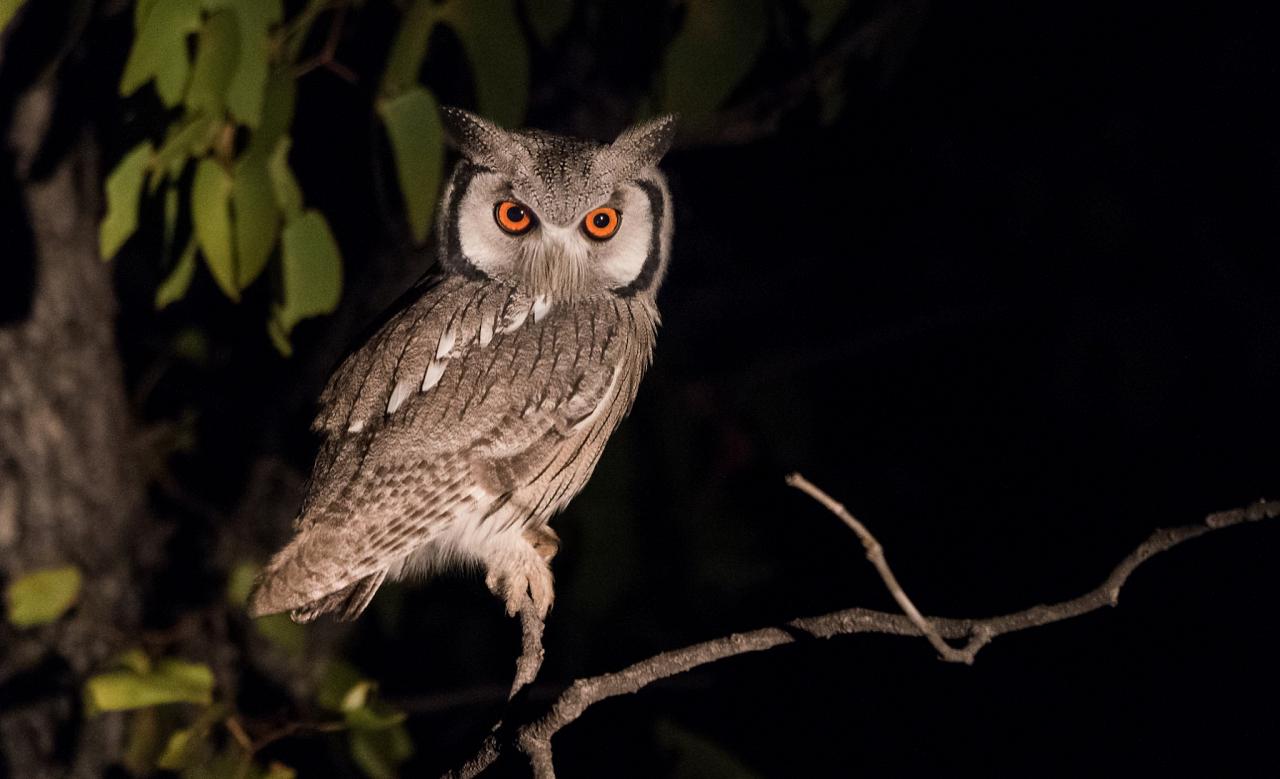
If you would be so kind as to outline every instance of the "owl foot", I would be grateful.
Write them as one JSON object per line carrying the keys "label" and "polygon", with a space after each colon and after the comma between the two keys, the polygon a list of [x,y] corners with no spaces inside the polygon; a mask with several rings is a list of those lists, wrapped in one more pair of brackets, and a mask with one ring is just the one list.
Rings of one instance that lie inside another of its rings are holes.
{"label": "owl foot", "polygon": [[[490,562],[485,581],[487,586],[493,594],[504,600],[508,616],[515,617],[525,603],[531,601],[541,619],[545,618],[551,607],[554,599],[553,578],[546,561],[550,557],[531,544],[523,544],[524,550],[518,555],[506,557],[499,562]],[[549,554],[554,554],[555,546]]]}
{"label": "owl foot", "polygon": [[523,532],[523,536],[540,556],[544,562],[549,563],[558,552],[559,542],[558,535],[547,524],[535,529],[527,529]]}

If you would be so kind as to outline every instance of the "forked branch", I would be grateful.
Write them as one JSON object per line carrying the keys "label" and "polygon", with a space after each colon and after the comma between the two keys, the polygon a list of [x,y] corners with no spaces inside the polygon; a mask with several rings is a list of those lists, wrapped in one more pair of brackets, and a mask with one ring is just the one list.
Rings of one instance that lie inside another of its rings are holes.
{"label": "forked branch", "polygon": [[[781,626],[738,633],[655,655],[621,670],[572,682],[543,716],[515,730],[514,744],[527,756],[537,779],[555,777],[551,738],[583,714],[588,707],[603,700],[639,690],[652,683],[722,659],[795,642],[798,637],[821,638],[862,633],[926,637],[945,661],[971,664],[978,652],[996,637],[1077,617],[1118,603],[1119,592],[1136,569],[1151,558],[1193,538],[1228,527],[1280,516],[1280,504],[1261,501],[1246,507],[1211,514],[1198,524],[1157,530],[1124,558],[1098,587],[1074,599],[1050,605],[1040,605],[1006,615],[979,619],[924,617],[914,605],[890,570],[879,542],[842,505],[798,474],[791,474],[786,482],[814,498],[853,529],[885,584],[904,613],[898,614],[860,608],[853,608],[819,616],[795,619]],[[491,735],[472,759],[447,777],[474,777],[491,765],[500,754],[505,741]],[[946,642],[966,641],[960,649]]]}

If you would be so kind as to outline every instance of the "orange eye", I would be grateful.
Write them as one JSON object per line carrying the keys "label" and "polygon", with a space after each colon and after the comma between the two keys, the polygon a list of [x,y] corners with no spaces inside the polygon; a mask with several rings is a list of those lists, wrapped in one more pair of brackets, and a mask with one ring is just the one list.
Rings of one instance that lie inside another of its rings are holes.
{"label": "orange eye", "polygon": [[612,237],[620,227],[621,215],[616,209],[609,207],[601,207],[593,210],[584,217],[583,229],[590,238],[597,240],[606,240]]}
{"label": "orange eye", "polygon": [[518,202],[508,200],[499,202],[495,207],[495,221],[504,231],[512,235],[521,235],[529,231],[534,225],[536,221],[532,211]]}

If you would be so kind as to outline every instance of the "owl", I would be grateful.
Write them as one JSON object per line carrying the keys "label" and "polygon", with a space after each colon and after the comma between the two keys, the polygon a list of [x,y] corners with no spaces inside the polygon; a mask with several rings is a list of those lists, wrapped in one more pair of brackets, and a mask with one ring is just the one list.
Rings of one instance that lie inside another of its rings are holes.
{"label": "owl", "polygon": [[383,582],[468,564],[482,567],[487,585],[513,615],[528,603],[544,618],[554,598],[550,561],[559,543],[548,523],[587,483],[610,436],[629,411],[652,356],[659,316],[654,299],[668,264],[672,233],[672,197],[657,164],[672,143],[676,118],[666,116],[629,128],[605,145],[533,130],[508,131],[463,110],[443,109],[443,124],[461,155],[442,196],[436,222],[437,270],[421,280],[384,324],[339,366],[323,391],[314,429],[323,437],[291,540],[262,571],[248,604],[252,616],[288,611],[300,623],[327,613],[345,621],[359,617]]}

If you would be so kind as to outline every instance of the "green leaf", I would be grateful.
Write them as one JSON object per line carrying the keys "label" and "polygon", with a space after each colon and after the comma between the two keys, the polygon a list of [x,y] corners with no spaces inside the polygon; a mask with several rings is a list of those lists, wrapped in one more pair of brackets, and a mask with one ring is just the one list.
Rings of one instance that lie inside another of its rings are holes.
{"label": "green leaf", "polygon": [[226,591],[227,602],[234,607],[242,607],[246,605],[258,572],[261,568],[252,562],[242,562],[233,567],[228,576]]}
{"label": "green leaf", "polygon": [[185,297],[194,276],[196,265],[195,257],[197,245],[196,237],[193,235],[170,273],[157,288],[154,305],[157,310],[164,309],[169,305]]}
{"label": "green leaf", "polygon": [[164,85],[161,95],[167,106],[177,104],[173,92],[176,83],[179,97],[186,81],[189,68],[187,57],[187,35],[199,29],[201,20],[200,10],[196,0],[166,0],[159,2],[152,0],[144,9],[141,3],[134,20],[142,19],[123,72],[119,89],[121,96],[129,96],[154,78],[159,80],[162,70]]}
{"label": "green leaf", "polygon": [[340,706],[341,711],[348,713],[366,707],[376,689],[376,683],[368,679],[357,682],[343,695]]}
{"label": "green leaf", "polygon": [[236,164],[232,194],[237,258],[237,284],[240,289],[248,287],[264,270],[276,244],[281,219],[265,157],[258,155],[247,155]]}
{"label": "green leaf", "polygon": [[85,695],[90,710],[97,712],[128,710],[172,703],[188,703],[211,704],[214,681],[212,671],[205,665],[168,658],[159,661],[150,672],[141,674],[130,670],[110,671],[93,676],[86,682]]}
{"label": "green leaf", "polygon": [[164,748],[156,762],[156,767],[165,770],[180,771],[190,767],[200,760],[203,752],[207,751],[207,730],[203,733],[194,728],[184,728],[172,733],[166,743]]}
{"label": "green leaf", "polygon": [[549,46],[571,21],[574,5],[573,0],[523,0],[527,18],[535,34],[544,46]]}
{"label": "green leaf", "polygon": [[144,28],[145,22],[153,7],[157,4],[158,0],[137,0],[134,9],[134,23],[135,33],[139,33]]}
{"label": "green leaf", "polygon": [[168,109],[180,104],[185,93],[191,68],[185,35],[172,44],[160,49],[157,55],[155,78],[155,88],[163,103]]}
{"label": "green leaf", "polygon": [[413,745],[407,731],[401,724],[390,728],[379,730],[352,730],[349,736],[349,745],[352,758],[369,779],[395,779],[399,774],[398,767],[413,755]]}
{"label": "green leaf", "polygon": [[278,142],[268,162],[268,169],[271,179],[276,200],[287,221],[293,221],[300,215],[303,203],[302,193],[288,163],[288,155],[292,140],[286,136]]}
{"label": "green leaf", "polygon": [[195,63],[186,99],[188,107],[194,111],[202,110],[213,116],[221,115],[225,108],[229,86],[240,58],[240,42],[236,15],[228,11],[220,11],[207,18],[199,36]]}
{"label": "green leaf", "polygon": [[281,0],[234,0],[229,4],[239,21],[239,62],[232,77],[227,94],[227,105],[240,122],[250,127],[258,127],[261,121],[264,103],[264,93],[267,82],[270,51],[269,31],[272,26],[280,21],[283,15]]}
{"label": "green leaf", "polygon": [[300,320],[333,311],[340,299],[342,286],[342,264],[339,249],[325,218],[318,211],[308,210],[286,225],[283,235],[282,273],[283,277],[283,302],[275,307],[273,317],[286,337]]}
{"label": "green leaf", "polygon": [[150,657],[141,649],[136,647],[122,652],[110,661],[109,667],[130,670],[138,674],[145,674],[150,672],[153,666]]}
{"label": "green leaf", "polygon": [[816,46],[824,41],[835,25],[848,9],[850,4],[849,0],[801,0],[801,4],[808,14],[808,21],[807,30],[810,43]]}
{"label": "green leaf", "polygon": [[435,0],[415,0],[404,14],[385,67],[380,92],[385,96],[393,96],[418,83],[418,78],[431,32],[439,18],[439,7]]}
{"label": "green leaf", "polygon": [[295,82],[290,72],[286,69],[282,69],[270,75],[266,83],[262,115],[260,124],[250,137],[246,154],[259,154],[267,157],[273,152],[281,139],[286,137],[293,120],[296,88]]}
{"label": "green leaf", "polygon": [[171,180],[179,178],[187,162],[193,156],[200,156],[209,148],[220,126],[212,117],[201,114],[190,117],[182,122],[176,122],[170,126],[165,141],[157,152],[151,166],[149,187],[152,191],[166,178]]}
{"label": "green leaf", "polygon": [[683,25],[665,53],[663,103],[665,111],[678,113],[691,122],[704,119],[720,108],[757,58],[767,39],[767,16],[763,0],[687,0]]}
{"label": "green leaf", "polygon": [[391,728],[404,722],[406,718],[405,712],[396,710],[384,704],[375,703],[370,705],[364,705],[344,712],[345,720],[349,727],[355,730],[382,730]]}
{"label": "green leaf", "polygon": [[365,681],[358,669],[345,661],[331,660],[325,666],[317,682],[316,704],[330,711],[343,712],[343,703],[349,691]]}
{"label": "green leaf", "polygon": [[[226,715],[226,706],[219,704],[214,704],[204,709],[188,727],[176,730],[170,734],[163,748],[157,752],[154,767],[172,771],[183,771],[208,762],[213,756],[213,748],[209,741],[209,737],[214,728]],[[155,709],[148,709],[138,713],[154,713]]]}
{"label": "green leaf", "polygon": [[398,178],[406,209],[408,220],[414,240],[421,244],[427,236],[443,169],[443,130],[440,122],[438,106],[432,94],[422,87],[414,87],[392,99],[379,101],[378,110],[387,129],[396,163]]}
{"label": "green leaf", "polygon": [[218,163],[211,159],[204,159],[198,165],[193,183],[191,204],[193,224],[200,249],[215,280],[226,295],[234,301],[239,301],[239,290],[237,286],[230,212],[230,199],[233,185],[232,180]]}
{"label": "green leaf", "polygon": [[160,720],[155,709],[143,709],[136,712],[129,718],[128,735],[121,761],[130,774],[141,776],[150,772],[163,746]]}
{"label": "green leaf", "polygon": [[6,609],[9,622],[20,629],[51,623],[59,619],[76,603],[83,580],[78,569],[74,565],[37,570],[19,577],[9,583],[5,590]]}
{"label": "green leaf", "polygon": [[2,32],[23,4],[25,0],[0,0],[0,32]]}
{"label": "green leaf", "polygon": [[133,148],[117,165],[107,179],[105,184],[107,205],[107,212],[100,226],[99,235],[99,251],[104,260],[112,258],[137,228],[138,210],[143,178],[155,152],[150,142],[144,142]]}
{"label": "green leaf", "polygon": [[529,89],[529,55],[526,41],[520,29],[515,9],[515,0],[453,0],[442,7],[442,19],[454,30],[465,51],[472,74],[480,113],[502,125],[514,127],[522,124],[526,113]]}

